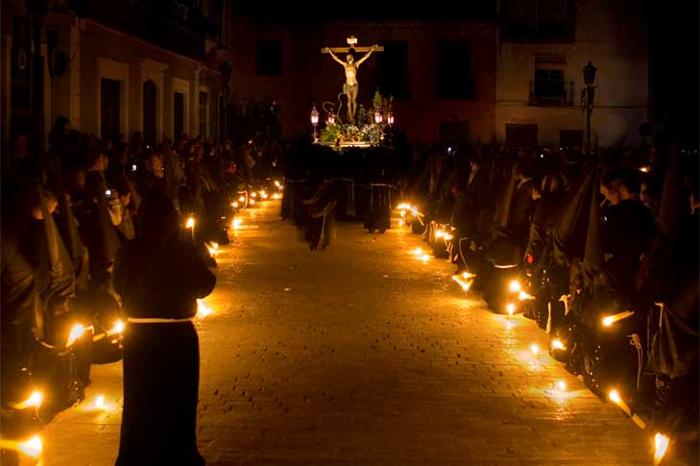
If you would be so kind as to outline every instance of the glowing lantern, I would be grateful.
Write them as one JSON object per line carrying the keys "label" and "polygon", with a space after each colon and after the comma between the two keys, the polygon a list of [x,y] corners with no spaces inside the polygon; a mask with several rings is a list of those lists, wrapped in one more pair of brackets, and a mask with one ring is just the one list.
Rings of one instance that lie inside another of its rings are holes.
{"label": "glowing lantern", "polygon": [[239,195],[238,202],[244,203],[246,199],[245,196],[241,195],[240,197]]}
{"label": "glowing lantern", "polygon": [[533,300],[534,298],[535,297],[531,295],[524,291],[520,291],[519,294],[518,298],[520,301]]}
{"label": "glowing lantern", "polygon": [[239,206],[239,202],[237,201],[233,201],[235,202],[232,202],[231,206],[235,209],[237,209]]}
{"label": "glowing lantern", "polygon": [[381,124],[383,120],[383,116],[380,110],[376,110],[374,114],[374,120],[376,124]]}
{"label": "glowing lantern", "polygon": [[238,230],[242,228],[242,219],[238,218],[234,218],[232,222],[232,226],[233,230]]}
{"label": "glowing lantern", "polygon": [[188,217],[187,221],[186,222],[186,228],[193,229],[195,225],[195,221],[194,217]]}
{"label": "glowing lantern", "polygon": [[537,356],[539,353],[539,346],[536,344],[531,344],[530,347],[530,351],[531,351],[533,355]]}
{"label": "glowing lantern", "polygon": [[105,399],[104,395],[101,395],[97,396],[95,403],[96,408],[101,409],[105,409],[106,405],[105,404]]}
{"label": "glowing lantern", "polygon": [[422,263],[426,263],[430,260],[430,256],[427,254],[423,254],[420,256],[420,260],[424,262]]}
{"label": "glowing lantern", "polygon": [[389,111],[387,117],[387,122],[390,126],[394,124],[395,118],[393,114],[393,112]]}
{"label": "glowing lantern", "polygon": [[249,204],[252,206],[254,206],[256,203],[255,199],[250,199]]}
{"label": "glowing lantern", "polygon": [[516,308],[515,304],[513,303],[508,303],[506,306],[506,311],[509,316],[513,316],[515,314]]}
{"label": "glowing lantern", "polygon": [[562,380],[558,380],[555,385],[557,390],[560,392],[566,392],[567,386],[566,382]]}

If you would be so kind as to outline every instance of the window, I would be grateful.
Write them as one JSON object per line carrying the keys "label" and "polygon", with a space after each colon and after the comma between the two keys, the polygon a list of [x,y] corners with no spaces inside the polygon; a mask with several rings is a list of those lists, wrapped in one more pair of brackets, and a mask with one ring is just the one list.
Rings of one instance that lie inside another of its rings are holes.
{"label": "window", "polygon": [[377,76],[376,81],[380,91],[385,96],[392,96],[395,98],[407,98],[411,96],[409,77],[410,75],[408,65],[408,43],[400,41],[382,43],[384,51],[376,54],[376,70]]}
{"label": "window", "polygon": [[561,99],[564,94],[564,74],[563,70],[555,69],[536,69],[534,87],[535,96],[541,99]]}
{"label": "window", "polygon": [[257,43],[257,54],[256,71],[257,75],[266,76],[278,76],[282,75],[282,46],[281,41],[273,40],[259,40]]}
{"label": "window", "polygon": [[575,11],[574,0],[503,0],[502,8],[505,18],[505,24],[504,31],[507,39],[518,40],[553,40],[572,39],[575,20],[574,15]]}
{"label": "window", "polygon": [[471,70],[471,56],[469,46],[466,41],[446,41],[438,43],[438,94],[441,98],[450,99],[468,99],[474,97],[473,80]]}
{"label": "window", "polygon": [[520,147],[529,148],[537,146],[537,132],[538,128],[536,124],[506,124],[506,130],[505,145],[509,147]]}
{"label": "window", "polygon": [[121,82],[116,80],[105,78],[101,78],[101,137],[104,139],[116,138],[120,133],[121,109]]}
{"label": "window", "polygon": [[174,107],[173,111],[174,119],[174,123],[173,130],[175,138],[180,137],[184,132],[184,112],[185,98],[184,94],[179,92],[174,92]]}
{"label": "window", "polygon": [[201,91],[199,93],[198,107],[199,123],[199,135],[208,136],[208,96],[207,92]]}
{"label": "window", "polygon": [[559,133],[560,146],[566,148],[583,148],[583,131],[576,129],[561,129]]}
{"label": "window", "polygon": [[530,104],[535,105],[571,105],[573,102],[573,82],[566,82],[564,70],[566,66],[566,58],[562,55],[540,55],[535,58],[535,65],[534,78],[530,85]]}

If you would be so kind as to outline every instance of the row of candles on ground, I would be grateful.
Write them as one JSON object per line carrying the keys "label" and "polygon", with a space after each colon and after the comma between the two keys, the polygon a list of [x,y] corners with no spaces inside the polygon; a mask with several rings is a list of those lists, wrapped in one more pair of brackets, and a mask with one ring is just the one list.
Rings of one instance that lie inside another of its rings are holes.
{"label": "row of candles on ground", "polygon": [[[39,435],[35,435],[25,440],[19,440],[0,439],[0,449],[14,451],[22,454],[33,460],[39,460],[43,451],[43,443]],[[101,394],[96,396],[92,402],[82,409],[86,411],[107,413],[116,411],[117,407],[115,403],[108,402],[105,396]],[[45,397],[43,392],[39,390],[34,390],[26,400],[15,405],[14,408],[23,410],[30,409],[38,411],[43,403]]]}
{"label": "row of candles on ground", "polygon": [[[508,291],[515,299],[505,303],[505,310],[508,318],[512,318],[516,313],[519,307],[518,303],[535,299],[532,295],[526,292],[518,280],[511,280],[508,284]],[[615,387],[608,391],[608,399],[617,406],[641,429],[646,429],[646,424],[638,415],[634,413]],[[665,434],[658,432],[653,436],[654,464],[658,466],[666,454],[670,445],[670,438]],[[399,226],[409,225],[412,220],[422,220],[423,216],[416,207],[408,203],[401,203],[396,207],[400,214]],[[603,328],[611,328],[615,323],[634,315],[634,311],[624,311],[602,316],[600,322]],[[452,279],[466,292],[471,289],[476,275],[467,271],[453,275]],[[435,234],[435,239],[443,239],[446,243],[454,239],[453,233],[444,227],[439,227]],[[410,252],[415,258],[425,264],[429,262],[431,258],[420,246]],[[550,344],[553,351],[566,351],[566,346],[559,338],[553,338]],[[560,380],[554,384],[554,394],[565,394],[567,390],[566,381]],[[530,351],[535,358],[541,352],[538,344],[530,344]],[[562,301],[568,306],[568,296],[563,296]],[[513,327],[511,322],[507,322],[507,327],[510,331]]]}
{"label": "row of candles on ground", "polygon": [[[23,441],[0,439],[0,448],[15,451],[35,460],[39,460],[43,449],[43,444],[39,435],[35,435]],[[256,197],[263,200],[271,198],[280,200],[283,187],[279,181],[273,181],[278,191],[271,196],[264,190],[250,193],[251,199],[247,199],[248,192],[239,197],[240,206],[244,206],[248,200],[247,205],[254,206]],[[38,411],[44,401],[44,393],[40,390],[33,390],[27,399],[12,406],[18,410],[32,409]],[[71,327],[67,337],[65,347],[70,348],[88,332],[94,330],[94,326],[86,326],[80,323],[76,323]],[[126,329],[126,323],[119,318],[110,329],[93,337],[93,342],[110,337],[120,337]],[[93,402],[85,409],[92,411],[110,412],[116,410],[116,405],[106,402],[105,395],[98,395]],[[196,318],[201,319],[214,313],[213,309],[202,300],[197,300],[197,311]],[[219,252],[219,244],[215,242],[207,242],[206,246],[210,255],[214,258]],[[193,216],[186,218],[185,227],[191,230],[194,238],[194,230],[196,222]],[[240,230],[243,224],[241,218],[233,218],[231,227],[235,231]],[[231,204],[234,209],[239,209],[239,203],[235,201]]]}

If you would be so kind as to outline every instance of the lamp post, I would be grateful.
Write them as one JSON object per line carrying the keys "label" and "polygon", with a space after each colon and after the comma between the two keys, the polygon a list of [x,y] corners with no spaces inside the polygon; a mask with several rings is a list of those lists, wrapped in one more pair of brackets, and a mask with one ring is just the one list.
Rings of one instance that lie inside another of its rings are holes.
{"label": "lamp post", "polygon": [[314,105],[312,109],[310,117],[311,123],[313,127],[313,143],[317,142],[316,128],[318,124],[319,120],[319,113],[316,108],[314,103]]}
{"label": "lamp post", "polygon": [[593,110],[595,93],[595,85],[594,85],[597,68],[589,61],[583,69],[584,82],[586,87],[583,92],[582,103],[586,112],[586,153],[591,154],[591,115]]}

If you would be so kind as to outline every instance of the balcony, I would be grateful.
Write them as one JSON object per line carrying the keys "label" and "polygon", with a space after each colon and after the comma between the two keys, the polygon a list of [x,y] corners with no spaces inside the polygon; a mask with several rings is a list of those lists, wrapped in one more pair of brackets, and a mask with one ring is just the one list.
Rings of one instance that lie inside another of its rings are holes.
{"label": "balcony", "polygon": [[573,100],[574,82],[535,80],[530,80],[529,85],[529,95],[528,104],[534,106],[569,106],[573,105]]}

